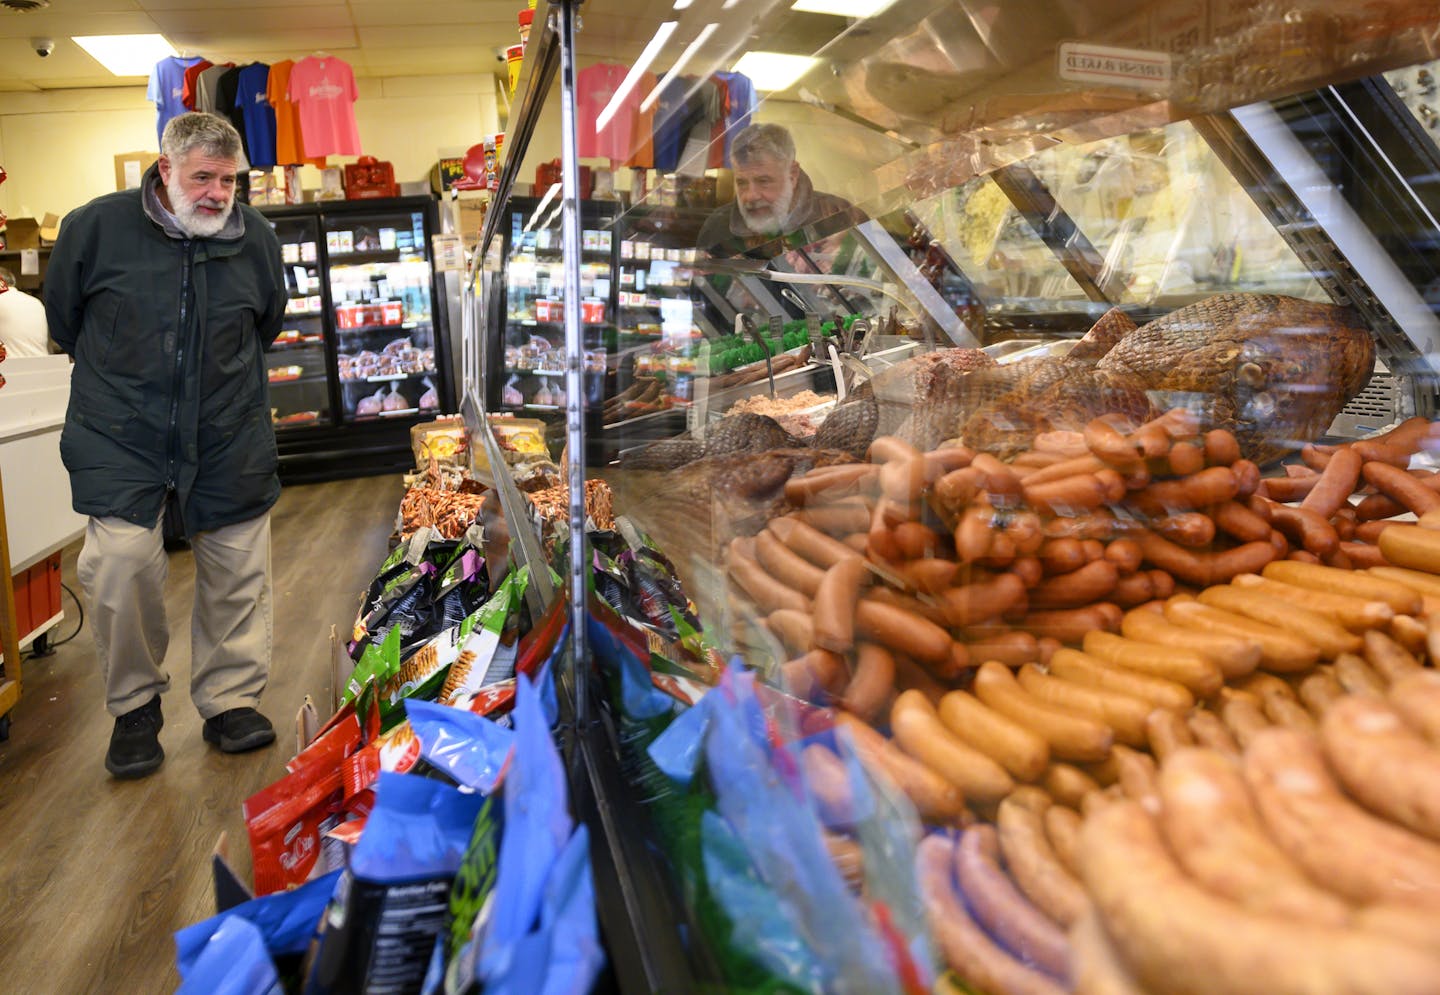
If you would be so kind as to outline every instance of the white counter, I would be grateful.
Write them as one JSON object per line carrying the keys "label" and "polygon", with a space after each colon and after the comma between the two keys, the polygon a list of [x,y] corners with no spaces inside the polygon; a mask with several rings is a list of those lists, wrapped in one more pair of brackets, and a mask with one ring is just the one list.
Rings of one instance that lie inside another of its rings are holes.
{"label": "white counter", "polygon": [[83,535],[86,519],[72,510],[69,478],[60,460],[59,441],[69,396],[71,365],[69,357],[59,355],[30,358],[10,357],[0,367],[7,383],[0,391],[0,472],[3,476],[6,521],[13,573],[26,568]]}

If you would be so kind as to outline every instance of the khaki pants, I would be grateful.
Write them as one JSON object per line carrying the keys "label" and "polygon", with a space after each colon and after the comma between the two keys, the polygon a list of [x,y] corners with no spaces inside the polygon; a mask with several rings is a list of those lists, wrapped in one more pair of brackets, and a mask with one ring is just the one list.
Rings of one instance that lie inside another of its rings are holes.
{"label": "khaki pants", "polygon": [[[204,719],[236,707],[255,707],[268,679],[272,642],[272,608],[269,513],[253,519],[190,537],[196,574],[191,630],[191,699]],[[164,599],[168,563],[163,546],[163,521],[148,529],[119,518],[91,518],[77,566],[106,686],[107,708],[113,716],[123,715],[168,689],[170,678],[162,667],[170,638]]]}

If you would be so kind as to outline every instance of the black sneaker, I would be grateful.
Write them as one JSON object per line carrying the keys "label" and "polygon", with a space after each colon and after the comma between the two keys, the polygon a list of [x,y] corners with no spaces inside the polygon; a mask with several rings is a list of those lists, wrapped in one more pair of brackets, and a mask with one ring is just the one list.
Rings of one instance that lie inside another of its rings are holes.
{"label": "black sneaker", "polygon": [[275,740],[275,733],[270,721],[253,708],[243,707],[229,710],[205,721],[202,733],[205,741],[218,746],[224,753],[240,753],[266,746]]}
{"label": "black sneaker", "polygon": [[157,770],[163,762],[164,754],[158,738],[163,724],[160,699],[157,695],[144,705],[116,718],[105,762],[106,769],[116,778],[133,779],[145,777]]}

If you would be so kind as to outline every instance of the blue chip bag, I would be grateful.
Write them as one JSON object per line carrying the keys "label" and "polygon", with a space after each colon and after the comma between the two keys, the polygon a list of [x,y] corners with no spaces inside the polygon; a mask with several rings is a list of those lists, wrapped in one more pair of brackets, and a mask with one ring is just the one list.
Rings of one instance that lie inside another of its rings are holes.
{"label": "blue chip bag", "polygon": [[484,794],[491,794],[503,776],[514,738],[514,731],[464,709],[410,699],[405,704],[407,716],[420,743],[421,756],[434,767],[444,772],[461,785]]}
{"label": "blue chip bag", "polygon": [[225,918],[204,942],[177,991],[177,995],[283,995],[284,990],[260,929],[243,917],[231,916]]}
{"label": "blue chip bag", "polygon": [[335,871],[289,891],[278,892],[250,900],[217,915],[176,932],[177,969],[183,979],[188,977],[198,960],[207,949],[213,936],[231,919],[240,919],[249,923],[259,931],[264,948],[273,958],[303,955],[314,935],[322,915],[342,872]]}
{"label": "blue chip bag", "polygon": [[515,755],[504,784],[504,831],[500,846],[497,877],[490,907],[477,923],[479,955],[474,978],[488,991],[534,992],[524,987],[506,987],[513,976],[522,975],[530,966],[520,949],[539,916],[547,879],[575,824],[569,813],[564,769],[536,690],[523,675],[518,680],[516,705],[512,714],[515,730]]}

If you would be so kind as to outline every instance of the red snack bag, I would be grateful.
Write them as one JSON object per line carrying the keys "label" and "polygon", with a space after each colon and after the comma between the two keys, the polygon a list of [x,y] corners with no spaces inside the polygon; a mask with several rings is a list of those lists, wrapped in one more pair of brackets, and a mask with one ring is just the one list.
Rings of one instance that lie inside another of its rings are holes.
{"label": "red snack bag", "polygon": [[409,773],[420,759],[420,743],[407,719],[371,741],[362,749],[345,759],[342,764],[343,796],[347,803],[356,795],[371,788],[377,782],[380,772]]}
{"label": "red snack bag", "polygon": [[242,805],[251,847],[255,895],[260,896],[297,886],[341,866],[344,858],[339,845],[322,846],[323,835],[339,823],[342,803],[340,766],[309,763],[247,799]]}

